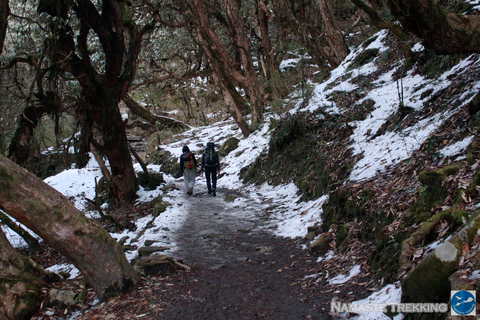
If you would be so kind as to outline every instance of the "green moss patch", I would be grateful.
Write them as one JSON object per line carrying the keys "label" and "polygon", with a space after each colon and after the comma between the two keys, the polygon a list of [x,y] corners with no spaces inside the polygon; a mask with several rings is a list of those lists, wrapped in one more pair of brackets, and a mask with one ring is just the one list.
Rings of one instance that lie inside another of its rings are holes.
{"label": "green moss patch", "polygon": [[451,166],[445,168],[433,171],[424,171],[420,173],[418,179],[424,185],[420,190],[420,198],[411,208],[405,216],[404,223],[410,225],[426,221],[431,215],[431,209],[438,203],[443,201],[448,196],[448,192],[446,188],[443,184],[445,178],[458,172],[459,167],[455,166]]}
{"label": "green moss patch", "polygon": [[172,205],[168,202],[163,200],[164,199],[160,196],[158,196],[155,204],[154,211],[154,217],[158,217],[161,213],[165,212],[168,207]]}

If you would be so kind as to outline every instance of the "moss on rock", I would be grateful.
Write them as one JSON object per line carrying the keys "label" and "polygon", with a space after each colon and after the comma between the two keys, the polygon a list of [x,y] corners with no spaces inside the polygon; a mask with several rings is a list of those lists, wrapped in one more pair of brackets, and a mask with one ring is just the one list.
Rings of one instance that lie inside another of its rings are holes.
{"label": "moss on rock", "polygon": [[456,261],[443,261],[434,254],[428,256],[411,272],[407,276],[402,282],[402,302],[425,302],[434,303],[447,302],[450,294],[451,289],[449,279],[449,278],[456,266]]}
{"label": "moss on rock", "polygon": [[424,171],[419,174],[418,179],[425,186],[420,189],[420,197],[418,201],[414,203],[405,216],[404,221],[405,225],[410,225],[422,223],[430,218],[432,208],[439,202],[443,201],[448,196],[448,192],[446,188],[443,184],[445,178],[458,172],[460,168],[457,166],[452,166],[433,171]]}
{"label": "moss on rock", "polygon": [[333,237],[329,234],[322,234],[315,242],[310,245],[310,248],[311,252],[315,255],[322,255],[326,253],[327,253],[330,248],[330,244],[334,241]]}
{"label": "moss on rock", "polygon": [[164,199],[160,196],[158,196],[154,207],[154,212],[153,216],[156,217],[158,217],[161,213],[165,212],[168,207],[172,205],[168,202],[163,200]]}
{"label": "moss on rock", "polygon": [[138,178],[139,184],[143,187],[148,191],[150,190],[154,190],[163,183],[165,182],[164,177],[163,179],[163,174],[156,172],[150,172],[147,174],[144,172],[140,172],[137,174]]}
{"label": "moss on rock", "polygon": [[182,174],[180,171],[180,167],[179,160],[175,157],[168,151],[161,149],[155,150],[150,154],[146,160],[146,164],[154,164],[161,165],[161,171],[167,174],[169,174],[176,178],[180,178]]}
{"label": "moss on rock", "polygon": [[225,141],[219,149],[219,153],[218,151],[220,157],[224,157],[237,148],[240,141],[240,140],[234,137],[230,137]]}

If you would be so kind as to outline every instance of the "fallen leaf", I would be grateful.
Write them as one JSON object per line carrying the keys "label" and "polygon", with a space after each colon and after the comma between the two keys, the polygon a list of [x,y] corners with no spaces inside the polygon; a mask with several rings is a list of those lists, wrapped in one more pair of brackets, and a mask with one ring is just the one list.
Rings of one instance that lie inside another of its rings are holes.
{"label": "fallen leaf", "polygon": [[463,248],[463,253],[465,254],[469,252],[470,250],[469,251],[469,247],[468,243],[466,243],[464,244],[462,250]]}

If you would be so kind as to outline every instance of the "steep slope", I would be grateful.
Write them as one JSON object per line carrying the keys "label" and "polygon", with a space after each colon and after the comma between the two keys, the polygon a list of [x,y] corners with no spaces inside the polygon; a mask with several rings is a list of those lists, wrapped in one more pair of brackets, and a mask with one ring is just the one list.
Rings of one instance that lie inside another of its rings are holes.
{"label": "steep slope", "polygon": [[[415,65],[406,67],[402,60],[392,60],[395,56],[388,44],[393,42],[387,32],[381,31],[351,53],[329,79],[315,87],[309,100],[300,100],[290,114],[279,121],[273,132],[268,150],[253,164],[243,170],[242,175],[249,182],[278,184],[294,181],[306,199],[313,199],[325,194],[330,196],[323,206],[321,228],[312,229],[316,237],[312,243],[312,249],[320,254],[330,251],[338,253],[337,260],[348,259],[354,248],[362,247],[361,255],[368,260],[368,265],[381,281],[392,282],[403,279],[432,250],[462,228],[477,215],[480,205],[478,169],[479,114],[469,114],[469,103],[480,88],[479,75],[480,55],[438,57],[427,51],[419,44],[414,47],[417,56]],[[470,250],[477,250],[476,240],[465,244],[463,264],[466,277],[480,266],[472,253],[466,256]],[[467,287],[475,288],[477,281],[467,281]],[[443,268],[439,267],[429,272],[441,272]]]}

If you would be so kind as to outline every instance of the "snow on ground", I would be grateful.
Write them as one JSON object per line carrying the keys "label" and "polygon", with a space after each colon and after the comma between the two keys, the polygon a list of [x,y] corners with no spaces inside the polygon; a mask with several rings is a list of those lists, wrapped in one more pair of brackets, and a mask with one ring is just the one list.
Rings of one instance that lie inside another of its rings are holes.
{"label": "snow on ground", "polygon": [[[380,290],[372,294],[368,297],[364,299],[352,302],[352,304],[365,305],[380,305],[397,304],[401,303],[401,295],[402,293],[400,285],[398,284],[390,284],[384,287]],[[360,313],[356,316],[350,317],[350,319],[359,320],[368,320],[372,319],[379,320],[387,320],[392,319],[380,311],[376,312],[370,312]],[[404,318],[404,315],[400,313],[393,318],[395,320],[400,320]]]}
{"label": "snow on ground", "polygon": [[476,10],[480,10],[480,0],[470,0],[465,2],[472,4],[474,6],[473,9]]}
{"label": "snow on ground", "polygon": [[[367,100],[371,100],[375,102],[373,111],[363,120],[350,123],[355,129],[351,138],[354,154],[362,154],[363,158],[356,164],[350,175],[350,180],[357,181],[373,178],[377,173],[384,172],[388,167],[408,158],[416,151],[436,129],[451,117],[458,108],[454,110],[449,109],[428,118],[423,119],[412,126],[399,132],[389,132],[376,136],[379,129],[390,117],[396,113],[401,101],[406,106],[419,110],[425,107],[425,101],[421,99],[423,92],[432,91],[424,99],[450,86],[449,77],[453,74],[460,74],[471,67],[480,65],[480,59],[478,55],[471,55],[437,79],[428,79],[410,72],[399,82],[393,79],[393,75],[401,65],[397,66],[386,74],[380,74],[377,80],[372,82],[373,87],[365,97],[356,103],[360,104]],[[325,82],[316,86],[313,97],[307,106],[303,107],[301,101],[292,112],[305,111],[315,111],[320,108],[328,112],[341,113],[342,109],[329,99],[333,93],[337,91],[349,92],[355,90],[358,86],[351,82],[357,77],[371,75],[377,70],[373,60],[361,68],[349,69],[356,56],[365,50],[372,49],[379,49],[378,57],[389,48],[382,43],[388,34],[385,30],[378,33],[376,39],[366,47],[360,46],[350,54]],[[464,105],[468,104],[480,88],[480,81],[476,81],[461,97],[456,97]],[[422,50],[422,46],[415,46],[416,50]],[[458,148],[454,150],[459,153],[464,151]]]}
{"label": "snow on ground", "polygon": [[77,209],[85,212],[87,203],[87,199],[94,200],[95,196],[95,179],[99,180],[102,176],[99,164],[95,160],[95,158],[91,155],[90,160],[85,168],[81,169],[74,169],[74,168],[66,170],[54,176],[48,177],[44,181],[51,186],[59,191],[67,197],[72,199]]}
{"label": "snow on ground", "polygon": [[[270,222],[261,226],[283,237],[303,237],[306,233],[307,227],[321,221],[322,204],[327,200],[327,196],[308,202],[300,202],[297,187],[292,184],[273,187],[267,184],[260,186],[244,185],[239,178],[240,169],[250,164],[264,151],[268,150],[270,117],[276,117],[267,113],[263,126],[247,138],[243,137],[237,125],[231,120],[222,121],[208,127],[193,128],[177,137],[176,141],[159,147],[171,152],[174,156],[179,157],[183,146],[188,145],[199,157],[208,141],[213,141],[218,146],[231,137],[237,137],[240,141],[238,148],[221,160],[223,176],[218,180],[218,187],[242,192],[248,198],[236,200],[231,206],[242,207],[253,215],[270,209]],[[439,79],[431,80],[407,73],[400,84],[393,80],[395,69],[378,77],[377,81],[373,82],[374,87],[364,99],[370,99],[375,102],[373,111],[363,120],[350,123],[355,129],[351,138],[353,151],[357,154],[363,154],[363,158],[356,164],[350,176],[350,180],[360,180],[372,178],[388,166],[394,165],[411,156],[436,129],[453,114],[454,110],[447,110],[434,116],[422,119],[402,132],[389,132],[373,137],[385,121],[397,111],[399,104],[399,88],[402,88],[404,104],[415,109],[423,108],[422,93],[428,90],[438,91],[450,85],[448,78],[452,73],[460,73],[470,66],[480,64],[480,59],[474,55],[463,60]],[[182,225],[188,212],[184,194],[181,190],[173,190],[163,195],[161,190],[147,191],[140,189],[138,202],[153,200],[161,193],[165,201],[173,204],[157,218],[148,216],[135,221],[137,228],[135,232],[129,231],[111,235],[118,240],[126,237],[126,244],[136,243],[142,246],[144,239],[159,239],[157,245],[168,247],[170,252],[177,250],[172,236]],[[376,70],[373,62],[367,64],[361,68],[349,70],[348,68],[358,54],[367,49],[378,49],[380,53],[388,49],[383,43],[387,33],[382,30],[367,48],[360,47],[352,52],[324,83],[316,85],[310,102],[303,108],[301,102],[290,112],[314,111],[320,108],[332,113],[342,113],[342,108],[329,99],[335,91],[351,91],[358,88],[353,82],[356,77],[374,74]],[[95,179],[102,177],[99,167],[93,158],[85,169],[69,169],[44,181],[71,199],[79,210],[85,211],[87,199],[94,199]],[[398,302],[402,291],[391,285],[365,299],[369,301]],[[467,139],[446,147],[440,152],[445,156],[461,155],[472,139]],[[464,92],[463,103],[468,103],[475,92],[480,89],[480,81],[472,84],[470,91]],[[205,179],[198,176],[196,191],[205,189]],[[355,267],[345,278],[330,281],[346,281],[355,276]],[[181,181],[165,175],[166,182],[181,185]],[[7,234],[14,244],[21,245],[11,232],[7,230]],[[130,260],[137,257],[137,251],[129,251],[126,256]],[[73,266],[53,266],[51,270],[64,270]],[[284,67],[293,65],[299,60],[288,60]],[[145,226],[150,222],[155,227],[145,230]],[[160,166],[150,166],[153,171],[161,170]],[[144,234],[139,237],[138,232],[143,230]],[[422,50],[422,46],[417,46],[415,50]],[[357,319],[368,319],[361,315]],[[72,267],[69,272],[77,273]],[[137,164],[136,171],[142,170]],[[269,209],[274,203],[276,208]],[[223,201],[219,195],[218,201]],[[90,216],[95,214],[86,212]]]}
{"label": "snow on ground", "polygon": [[360,265],[356,265],[349,271],[348,275],[340,274],[333,278],[328,280],[328,283],[331,284],[343,284],[347,282],[354,277],[358,275],[361,271],[361,267]]}

